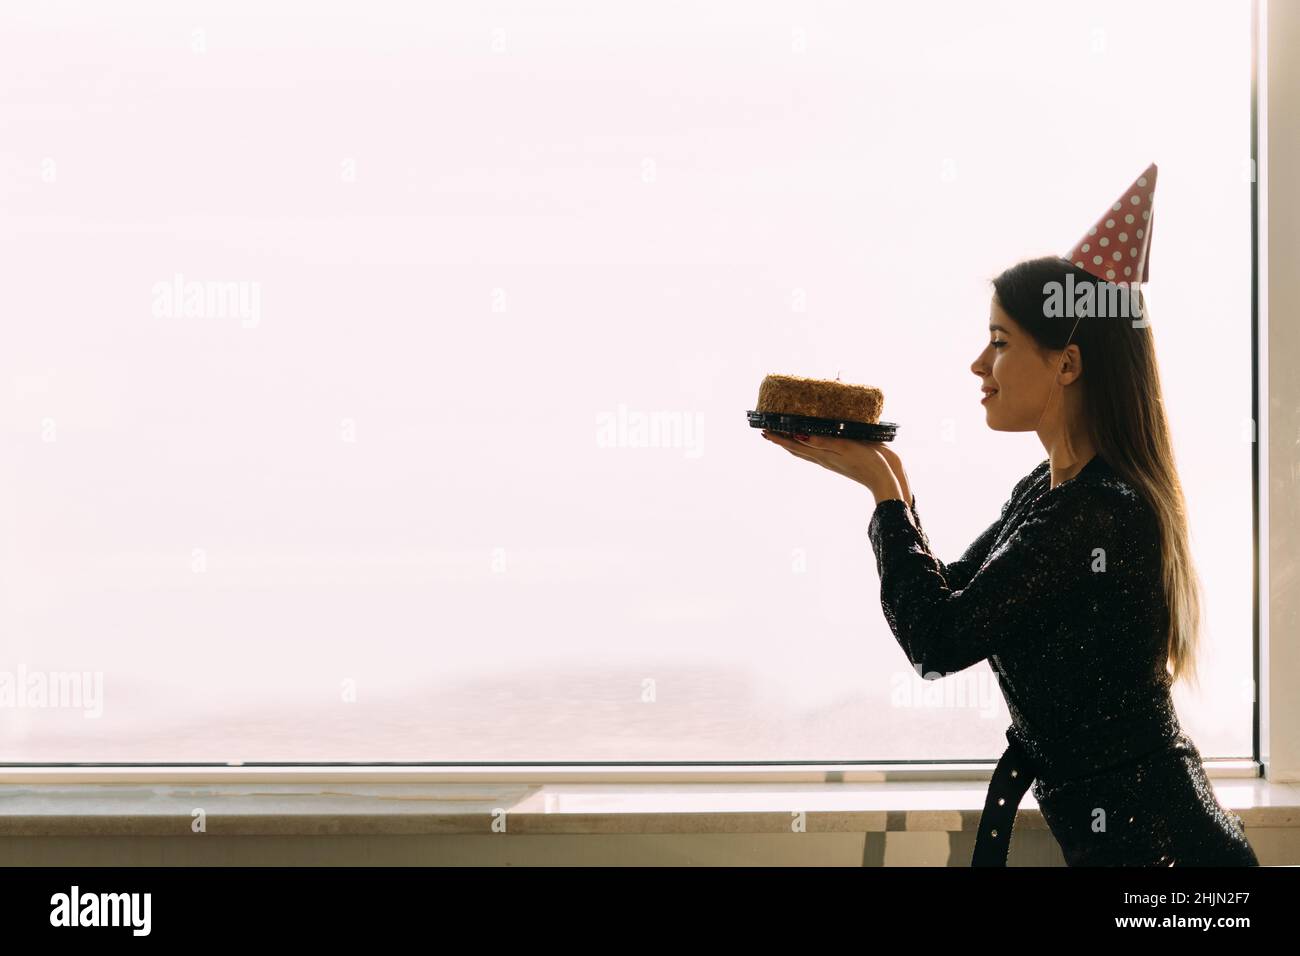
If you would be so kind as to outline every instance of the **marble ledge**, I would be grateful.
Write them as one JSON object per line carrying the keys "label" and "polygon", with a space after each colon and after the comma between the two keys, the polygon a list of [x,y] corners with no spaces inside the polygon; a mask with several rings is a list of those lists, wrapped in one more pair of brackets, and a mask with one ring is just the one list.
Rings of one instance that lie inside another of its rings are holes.
{"label": "marble ledge", "polygon": [[[305,836],[412,834],[473,835],[511,834],[790,834],[793,815],[802,811],[805,833],[855,833],[889,831],[975,831],[988,781],[904,782],[869,783],[441,783],[17,784],[0,784],[0,837],[83,836],[179,836],[195,834],[194,820],[203,819],[203,834]],[[1221,802],[1248,827],[1300,827],[1300,786],[1247,778],[1212,781]],[[1031,792],[1023,799],[1016,828],[1046,829]]]}

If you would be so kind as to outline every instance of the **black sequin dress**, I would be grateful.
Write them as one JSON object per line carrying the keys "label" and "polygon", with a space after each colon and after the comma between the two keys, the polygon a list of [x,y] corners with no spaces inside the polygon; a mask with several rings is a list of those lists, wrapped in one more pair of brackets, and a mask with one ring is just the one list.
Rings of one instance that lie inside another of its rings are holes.
{"label": "black sequin dress", "polygon": [[912,503],[887,498],[878,504],[868,525],[881,582],[881,604],[892,631],[910,661],[927,680],[960,671],[986,658],[995,672],[1013,722],[1005,733],[1010,744],[991,781],[973,865],[1004,865],[1017,805],[1031,780],[1035,798],[1069,865],[1259,865],[1239,817],[1219,804],[1202,765],[1201,755],[1182,729],[1175,714],[1166,664],[1167,605],[1161,587],[1159,540],[1154,511],[1098,454],[1073,477],[1051,489],[1048,459],[1019,481],[997,520],[955,562],[945,565],[933,553]]}

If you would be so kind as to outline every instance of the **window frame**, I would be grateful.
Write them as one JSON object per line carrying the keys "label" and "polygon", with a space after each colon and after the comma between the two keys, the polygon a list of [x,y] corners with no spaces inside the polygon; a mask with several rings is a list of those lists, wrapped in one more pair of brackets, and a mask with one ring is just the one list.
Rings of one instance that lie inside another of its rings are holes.
{"label": "window frame", "polygon": [[[1256,691],[1252,712],[1252,755],[1248,758],[1204,761],[1211,778],[1262,777],[1279,782],[1300,781],[1300,701],[1288,690],[1300,683],[1300,648],[1271,643],[1270,620],[1300,620],[1300,594],[1271,589],[1270,555],[1274,541],[1290,543],[1294,533],[1269,506],[1269,485],[1287,489],[1300,469],[1300,454],[1289,437],[1300,423],[1300,412],[1278,417],[1276,457],[1271,454],[1269,361],[1290,355],[1290,325],[1268,323],[1268,302],[1276,301],[1281,315],[1300,314],[1300,282],[1290,265],[1300,258],[1300,240],[1269,225],[1300,222],[1300,190],[1285,182],[1275,194],[1268,190],[1270,164],[1281,170],[1300,168],[1300,145],[1286,118],[1300,114],[1300,68],[1292,68],[1291,83],[1282,81],[1289,62],[1300,63],[1300,6],[1269,9],[1269,0],[1252,0],[1252,63],[1250,124],[1252,289],[1251,300],[1252,419],[1258,424],[1252,444],[1253,528],[1252,672]],[[365,783],[461,782],[465,783],[778,782],[957,782],[989,779],[995,761],[938,761],[730,762],[432,763],[268,763],[226,764],[146,763],[0,763],[1,784],[210,783],[274,782]],[[1300,408],[1300,378],[1279,373],[1279,409]],[[1274,76],[1275,110],[1270,110],[1270,76]]]}

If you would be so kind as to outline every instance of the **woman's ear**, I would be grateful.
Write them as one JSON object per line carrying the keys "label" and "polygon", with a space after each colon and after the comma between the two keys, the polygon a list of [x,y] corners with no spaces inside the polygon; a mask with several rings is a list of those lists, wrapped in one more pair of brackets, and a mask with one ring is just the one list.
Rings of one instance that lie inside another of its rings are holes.
{"label": "woman's ear", "polygon": [[1063,352],[1060,360],[1059,371],[1061,385],[1068,385],[1080,378],[1083,370],[1081,353],[1077,345],[1070,343]]}

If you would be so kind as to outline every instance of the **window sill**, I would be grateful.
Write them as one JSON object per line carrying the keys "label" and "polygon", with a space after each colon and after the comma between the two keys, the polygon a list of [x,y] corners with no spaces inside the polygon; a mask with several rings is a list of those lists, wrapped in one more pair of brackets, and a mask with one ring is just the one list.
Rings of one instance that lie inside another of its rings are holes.
{"label": "window sill", "polygon": [[[803,812],[803,832],[976,831],[990,770],[974,771],[972,779],[953,779],[951,764],[942,771],[949,779],[889,779],[893,771],[859,771],[877,779],[860,781],[818,779],[789,781],[731,779],[689,782],[641,779],[609,782],[609,768],[572,768],[591,780],[558,781],[564,768],[546,768],[546,782],[510,781],[500,769],[492,773],[494,780],[383,782],[358,777],[391,777],[379,768],[303,768],[302,782],[293,782],[295,768],[268,768],[263,780],[252,768],[239,768],[239,781],[144,780],[145,770],[157,776],[159,768],[101,768],[115,782],[20,782],[21,773],[7,767],[0,788],[0,836],[175,836],[192,834],[197,811],[202,811],[204,832],[210,835],[272,835],[289,836],[423,834],[464,835],[504,832],[517,835],[710,833],[717,834],[790,833],[793,813]],[[1300,786],[1232,775],[1240,762],[1207,762],[1219,800],[1248,827],[1300,827]],[[1023,801],[1016,828],[1047,829],[1031,792]],[[194,775],[212,777],[216,770],[195,768]],[[81,777],[94,776],[86,767],[72,770]],[[141,770],[139,782],[130,782],[131,770]],[[736,768],[719,768],[732,777],[742,773]],[[53,770],[33,770],[32,775],[52,776]],[[173,777],[185,772],[161,768]]]}

